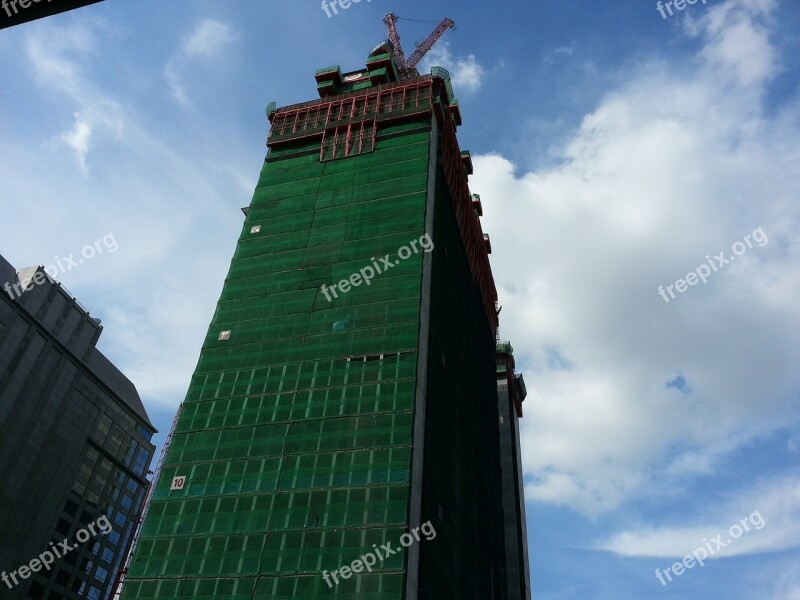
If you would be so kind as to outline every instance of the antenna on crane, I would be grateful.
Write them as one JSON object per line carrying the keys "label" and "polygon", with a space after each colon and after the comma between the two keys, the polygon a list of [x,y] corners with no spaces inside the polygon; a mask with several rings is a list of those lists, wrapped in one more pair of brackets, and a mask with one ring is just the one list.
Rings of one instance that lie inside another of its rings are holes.
{"label": "antenna on crane", "polygon": [[402,77],[405,78],[418,75],[416,67],[423,58],[448,29],[455,29],[455,22],[448,18],[443,19],[429,36],[418,44],[415,50],[407,59],[404,54],[397,29],[396,24],[400,17],[393,13],[389,13],[384,19],[384,22],[387,26],[389,34],[389,40],[393,47],[394,57]]}

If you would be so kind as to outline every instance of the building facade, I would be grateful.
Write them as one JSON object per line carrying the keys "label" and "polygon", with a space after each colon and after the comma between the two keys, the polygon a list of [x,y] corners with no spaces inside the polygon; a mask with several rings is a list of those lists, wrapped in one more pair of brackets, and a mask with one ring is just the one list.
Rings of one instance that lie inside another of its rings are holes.
{"label": "building facade", "polygon": [[524,487],[520,443],[519,420],[522,416],[522,404],[527,394],[523,375],[515,373],[515,363],[512,345],[506,341],[497,344],[497,387],[500,434],[505,541],[508,589],[508,600],[531,600],[531,595]]}
{"label": "building facade", "polygon": [[447,73],[440,68],[425,76],[401,77],[387,43],[371,52],[365,69],[347,73],[334,66],[316,72],[319,100],[284,107],[269,105],[269,149],[201,355],[187,393],[123,589],[123,599],[221,598],[458,599],[492,600],[509,598],[496,372],[497,297],[488,258],[490,245],[479,224],[480,200],[469,193],[470,156],[460,150],[455,132],[462,119]]}
{"label": "building facade", "polygon": [[155,431],[132,383],[95,347],[103,328],[63,286],[51,280],[40,267],[17,271],[0,256],[0,482],[0,599],[103,599],[108,598],[129,549],[149,482],[146,478],[154,450],[150,440]]}

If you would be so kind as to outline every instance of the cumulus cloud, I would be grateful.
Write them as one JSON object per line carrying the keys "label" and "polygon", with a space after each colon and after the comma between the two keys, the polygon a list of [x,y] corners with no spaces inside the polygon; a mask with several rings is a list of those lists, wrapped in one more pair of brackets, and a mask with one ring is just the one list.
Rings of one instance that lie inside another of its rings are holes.
{"label": "cumulus cloud", "polygon": [[454,57],[450,50],[450,46],[447,41],[443,41],[432,48],[424,60],[420,68],[421,73],[429,72],[432,66],[439,66],[448,70],[456,93],[463,91],[473,93],[480,89],[486,77],[486,70],[478,61],[475,55],[470,54],[466,56]]}
{"label": "cumulus cloud", "polygon": [[[765,24],[774,3],[763,0],[733,0],[711,9],[692,26],[702,46],[693,64],[642,63],[587,116],[561,150],[559,166],[521,174],[513,163],[498,155],[476,156],[471,189],[489,199],[483,220],[499,260],[492,261],[503,310],[501,325],[523,353],[517,362],[526,373],[529,393],[521,426],[527,499],[562,504],[590,514],[613,510],[642,490],[667,489],[668,483],[708,472],[743,444],[799,420],[795,399],[800,380],[795,366],[800,358],[800,313],[795,300],[800,293],[800,211],[795,200],[800,193],[798,171],[787,169],[786,159],[800,144],[800,111],[790,102],[776,112],[765,109],[765,88],[781,67]],[[673,283],[722,250],[729,256],[733,245],[761,227],[768,239],[666,304],[657,287]],[[553,368],[553,350],[570,368]]]}

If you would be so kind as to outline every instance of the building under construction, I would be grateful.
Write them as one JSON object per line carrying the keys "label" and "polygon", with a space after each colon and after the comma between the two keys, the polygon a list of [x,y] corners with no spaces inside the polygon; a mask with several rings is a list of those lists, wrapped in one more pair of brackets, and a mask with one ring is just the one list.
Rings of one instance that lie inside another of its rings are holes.
{"label": "building under construction", "polygon": [[530,597],[517,423],[526,391],[521,377],[514,373],[510,344],[498,344],[497,295],[488,257],[492,247],[480,224],[481,202],[467,187],[472,165],[469,153],[459,149],[456,133],[462,117],[447,72],[439,68],[420,76],[414,68],[428,47],[453,23],[447,20],[406,60],[389,15],[390,40],[371,51],[364,69],[345,73],[336,65],[315,73],[320,99],[285,107],[269,106],[269,149],[201,355],[169,442],[132,561],[125,575],[122,598],[145,600],[185,598],[276,599],[501,599]]}

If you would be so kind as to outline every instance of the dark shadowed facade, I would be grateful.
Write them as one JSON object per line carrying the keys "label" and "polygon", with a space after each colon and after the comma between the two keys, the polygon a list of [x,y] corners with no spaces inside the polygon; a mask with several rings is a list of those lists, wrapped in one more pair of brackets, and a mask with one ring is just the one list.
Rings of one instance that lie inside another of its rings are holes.
{"label": "dark shadowed facade", "polygon": [[[0,464],[0,599],[80,599],[104,600],[108,598],[131,542],[148,484],[146,479],[154,449],[150,439],[155,431],[133,384],[95,347],[103,328],[64,287],[48,278],[42,268],[16,270],[0,256]],[[30,561],[56,549],[56,555],[49,570]],[[90,531],[89,524],[96,533],[82,543],[77,542]],[[58,545],[66,539],[70,552]],[[98,525],[98,519],[110,527]]]}

